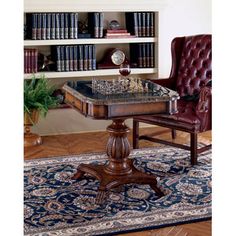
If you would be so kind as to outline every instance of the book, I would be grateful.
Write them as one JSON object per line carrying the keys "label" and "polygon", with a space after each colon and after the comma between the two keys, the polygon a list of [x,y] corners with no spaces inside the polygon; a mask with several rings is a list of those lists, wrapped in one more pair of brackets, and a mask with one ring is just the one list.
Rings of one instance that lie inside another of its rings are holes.
{"label": "book", "polygon": [[65,55],[65,46],[60,46],[61,51],[60,49],[60,55],[61,69],[62,72],[66,70],[66,66]]}
{"label": "book", "polygon": [[99,30],[98,37],[101,38],[103,37],[103,33],[104,23],[104,13],[100,12],[99,15]]}
{"label": "book", "polygon": [[88,47],[88,70],[92,70],[92,45],[87,45]]}
{"label": "book", "polygon": [[152,13],[148,12],[146,14],[146,36],[149,37],[151,36],[151,34],[150,31],[151,33],[150,26],[150,14]]}
{"label": "book", "polygon": [[92,70],[96,70],[96,49],[95,45],[92,45]]}
{"label": "book", "polygon": [[34,49],[34,60],[35,64],[34,62],[34,68],[33,73],[34,73],[38,72],[38,49]]}
{"label": "book", "polygon": [[56,37],[56,17],[55,13],[51,13],[51,33],[50,31],[51,35],[51,39],[55,39]]}
{"label": "book", "polygon": [[93,38],[99,38],[99,13],[97,12],[89,12],[88,15],[88,30],[90,34],[91,34]]}
{"label": "book", "polygon": [[150,43],[150,67],[153,68],[154,68],[155,61],[153,60],[155,60],[154,55],[154,44],[152,43]]}
{"label": "book", "polygon": [[46,18],[46,39],[49,40],[51,39],[51,13],[47,13]]}
{"label": "book", "polygon": [[70,54],[69,47],[71,46],[63,46],[65,49],[65,56],[64,60],[65,66],[65,71],[69,71],[70,69],[70,57],[69,52]]}
{"label": "book", "polygon": [[37,13],[37,29],[36,38],[37,40],[41,40],[41,36],[42,22],[42,14],[41,13]]}
{"label": "book", "polygon": [[83,45],[78,45],[78,50],[79,48],[78,53],[79,68],[79,71],[83,71]]}
{"label": "book", "polygon": [[41,39],[44,40],[46,39],[46,26],[47,18],[46,13],[43,13],[42,16],[42,22],[41,35]]}
{"label": "book", "polygon": [[88,70],[88,45],[83,45],[84,50],[83,65],[84,65],[83,70],[86,71]]}
{"label": "book", "polygon": [[74,18],[75,17],[74,13],[70,13],[69,18],[69,39],[74,39],[74,21],[75,23]]}
{"label": "book", "polygon": [[150,36],[153,37],[154,37],[154,20],[155,22],[154,15],[156,13],[152,12],[150,14]]}
{"label": "book", "polygon": [[135,35],[138,36],[138,20],[137,16],[138,18],[137,12],[126,12],[125,15],[126,27],[128,31],[131,35]]}
{"label": "book", "polygon": [[146,60],[147,62],[146,53],[146,44],[145,43],[141,43],[142,53],[142,67],[145,68],[146,68]]}
{"label": "book", "polygon": [[35,14],[32,14],[32,39],[36,39],[35,40],[37,39],[37,27],[38,29],[37,20],[37,14],[33,13]]}
{"label": "book", "polygon": [[137,25],[138,31],[138,37],[142,37],[142,19],[141,21],[142,17],[142,13],[140,12],[138,12],[137,15],[137,23],[138,27]]}
{"label": "book", "polygon": [[56,71],[60,72],[62,71],[61,68],[61,46],[54,46],[56,47],[52,47],[52,57],[53,59],[56,63]]}
{"label": "book", "polygon": [[69,38],[69,15],[70,14],[66,13],[64,15],[64,38],[67,39]]}
{"label": "book", "polygon": [[24,49],[24,73],[28,73],[28,49]]}
{"label": "book", "polygon": [[152,66],[150,66],[151,64],[150,49],[150,43],[146,43],[144,46],[146,47],[146,67],[148,67],[148,68]]}
{"label": "book", "polygon": [[64,39],[65,38],[64,34],[65,35],[64,33],[65,29],[65,24],[64,26],[65,21],[64,17],[65,17],[64,13],[60,13],[59,17],[60,19],[60,26],[59,30],[60,34],[60,39]]}
{"label": "book", "polygon": [[73,71],[74,69],[74,59],[73,50],[73,46],[69,46],[69,71]]}
{"label": "book", "polygon": [[142,12],[141,27],[141,35],[142,37],[146,37],[146,13],[144,12]]}
{"label": "book", "polygon": [[28,52],[28,59],[27,57],[28,63],[27,62],[28,65],[28,73],[32,73],[32,49],[29,49]]}
{"label": "book", "polygon": [[60,39],[60,15],[61,14],[57,13],[55,15],[55,23],[56,21],[55,26],[55,39]]}
{"label": "book", "polygon": [[37,15],[36,13],[30,14],[32,13],[27,13],[26,16],[26,37],[27,39],[31,39],[36,40],[37,38]]}
{"label": "book", "polygon": [[72,46],[73,48],[73,70],[76,71],[78,70],[78,49],[77,45]]}
{"label": "book", "polygon": [[140,42],[138,45],[138,67],[141,68],[143,67],[143,63],[142,50],[142,46]]}
{"label": "book", "polygon": [[74,39],[77,39],[78,37],[78,21],[79,21],[78,17],[79,17],[78,13],[74,13]]}
{"label": "book", "polygon": [[28,73],[33,73],[34,67],[34,49],[29,49],[28,52]]}
{"label": "book", "polygon": [[135,68],[138,67],[138,44],[133,44],[133,43],[129,45],[130,50],[129,51],[130,57],[129,55],[131,67]]}

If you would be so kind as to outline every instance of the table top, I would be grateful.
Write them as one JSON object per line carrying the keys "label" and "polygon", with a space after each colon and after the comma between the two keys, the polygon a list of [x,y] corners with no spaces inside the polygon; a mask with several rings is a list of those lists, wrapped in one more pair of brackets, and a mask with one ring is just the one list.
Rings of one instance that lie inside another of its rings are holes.
{"label": "table top", "polygon": [[142,80],[143,83],[148,83],[148,90],[145,92],[124,93],[108,94],[103,94],[98,92],[94,92],[92,88],[92,80],[86,81],[68,81],[63,87],[66,94],[65,98],[66,102],[86,116],[89,116],[96,119],[111,119],[117,117],[132,117],[138,115],[152,114],[159,113],[176,113],[177,109],[176,102],[179,97],[178,93],[147,80]]}
{"label": "table top", "polygon": [[148,91],[146,92],[121,93],[111,94],[103,94],[99,92],[94,92],[92,88],[92,81],[69,81],[64,85],[63,89],[72,93],[76,97],[85,101],[90,102],[94,104],[101,105],[120,103],[124,103],[129,104],[131,103],[142,102],[165,101],[173,101],[179,98],[178,93],[174,91],[159,85],[147,80],[142,80],[148,83]]}

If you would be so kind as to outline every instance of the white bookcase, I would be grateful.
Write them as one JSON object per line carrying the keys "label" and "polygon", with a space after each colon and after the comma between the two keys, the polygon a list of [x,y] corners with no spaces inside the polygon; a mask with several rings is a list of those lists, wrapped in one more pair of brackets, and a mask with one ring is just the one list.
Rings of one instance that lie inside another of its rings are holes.
{"label": "white bookcase", "polygon": [[[158,77],[158,72],[159,22],[159,12],[167,5],[167,0],[127,0],[123,1],[117,0],[85,0],[87,1],[79,0],[24,0],[24,14],[28,13],[53,12],[78,12],[82,14],[89,12],[104,12],[105,20],[109,21],[113,19],[119,20],[121,24],[124,24],[124,12],[155,12],[155,37],[151,38],[144,37],[134,38],[125,38],[107,39],[103,38],[95,39],[57,40],[24,40],[24,48],[33,48],[37,47],[47,53],[51,45],[56,45],[95,44],[97,51],[96,53],[97,61],[102,58],[104,50],[110,47],[121,47],[125,50],[127,50],[130,43],[155,43],[155,64],[154,68],[140,68],[132,69],[131,75],[135,74],[141,77]],[[73,133],[84,132],[98,130],[104,130],[111,121],[102,121],[87,119],[72,109],[53,109],[55,110],[50,110],[46,118],[41,119],[39,123],[33,127],[33,131],[42,135]],[[107,69],[105,70],[84,71],[62,72],[44,72],[45,76],[58,86],[62,85],[68,80],[89,79],[92,77],[90,76],[111,78],[118,76],[118,69]],[[31,78],[31,74],[25,74],[23,78],[27,79]],[[131,120],[127,120],[127,125],[132,126]]]}
{"label": "white bookcase", "polygon": [[[24,0],[24,14],[29,13],[66,12],[77,12],[82,15],[86,15],[89,12],[104,12],[104,29],[109,21],[114,19],[120,22],[121,26],[125,28],[125,12],[135,12],[133,11],[141,12],[150,11],[155,12],[155,37],[120,38],[114,38],[110,39],[104,38],[69,39],[53,40],[24,40],[24,48],[36,48],[46,55],[50,53],[50,47],[53,45],[69,45],[90,44],[94,44],[96,48],[96,56],[97,62],[102,58],[106,49],[113,47],[116,48],[120,48],[125,51],[126,54],[129,58],[129,45],[133,43],[154,43],[154,62],[155,60],[154,68],[132,68],[130,72],[134,75],[140,75],[141,77],[147,75],[154,74],[158,77],[158,27],[159,29],[158,20],[159,18],[158,9],[162,7],[164,1],[138,1],[128,0],[121,3],[120,1],[101,1],[89,0],[85,1],[71,0],[43,0],[39,1],[31,0]],[[119,75],[118,69],[95,69],[97,70],[62,72],[40,72],[36,73],[36,77],[43,73],[47,79],[63,79],[60,81],[77,78],[80,79],[93,76],[114,76]],[[29,79],[33,76],[30,74],[24,74],[24,79]]]}

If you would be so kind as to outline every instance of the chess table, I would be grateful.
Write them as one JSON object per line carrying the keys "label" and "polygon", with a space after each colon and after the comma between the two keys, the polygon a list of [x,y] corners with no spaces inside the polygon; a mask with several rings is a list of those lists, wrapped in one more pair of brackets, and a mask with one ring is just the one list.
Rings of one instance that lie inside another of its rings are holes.
{"label": "chess table", "polygon": [[155,191],[158,196],[163,196],[163,192],[157,187],[157,183],[156,176],[142,172],[135,168],[132,159],[129,158],[130,150],[130,146],[127,135],[130,130],[125,124],[125,120],[139,115],[146,115],[162,113],[172,114],[177,112],[177,100],[179,96],[176,92],[160,86],[150,81],[144,81],[146,88],[148,82],[148,89],[146,92],[126,93],[120,93],[105,95],[98,92],[94,92],[92,86],[92,81],[68,81],[63,87],[65,94],[65,101],[75,109],[85,116],[94,119],[112,120],[112,122],[107,128],[109,135],[106,149],[108,160],[105,165],[97,164],[80,164],[78,167],[77,172],[73,177],[73,179],[78,179],[83,177],[85,173],[89,174],[99,180],[100,182],[96,199],[97,204],[103,203],[105,199],[107,191],[113,188],[116,188],[125,184],[135,183],[140,184],[148,184]]}

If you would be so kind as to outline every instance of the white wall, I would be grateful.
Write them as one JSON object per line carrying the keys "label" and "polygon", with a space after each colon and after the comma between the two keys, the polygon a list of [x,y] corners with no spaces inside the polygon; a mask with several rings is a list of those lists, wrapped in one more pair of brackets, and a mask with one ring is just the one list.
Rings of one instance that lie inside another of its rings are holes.
{"label": "white wall", "polygon": [[211,0],[168,0],[167,7],[163,8],[159,15],[159,72],[160,78],[164,78],[169,76],[171,64],[171,56],[170,45],[173,38],[179,36],[183,36],[208,33],[211,34],[212,30],[211,28],[212,26],[211,22],[212,18]]}
{"label": "white wall", "polygon": [[[168,76],[170,72],[171,60],[170,45],[173,38],[177,36],[192,35],[196,34],[211,33],[211,0],[166,0],[164,7],[161,7],[159,15],[159,74],[161,78],[169,77]],[[64,133],[73,133],[96,130],[105,130],[106,126],[111,122],[107,121],[98,121],[89,119],[82,117],[79,113],[70,109],[64,110],[56,110],[50,111],[46,119],[42,119],[32,130],[42,135]],[[131,125],[130,119],[127,124]]]}

